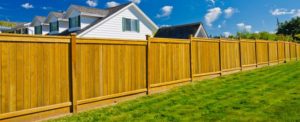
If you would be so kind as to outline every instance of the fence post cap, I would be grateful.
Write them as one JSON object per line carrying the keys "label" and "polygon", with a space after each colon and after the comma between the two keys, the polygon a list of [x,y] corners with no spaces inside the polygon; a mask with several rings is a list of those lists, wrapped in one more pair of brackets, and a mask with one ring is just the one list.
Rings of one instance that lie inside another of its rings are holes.
{"label": "fence post cap", "polygon": [[76,36],[78,34],[74,33],[69,34],[72,36]]}

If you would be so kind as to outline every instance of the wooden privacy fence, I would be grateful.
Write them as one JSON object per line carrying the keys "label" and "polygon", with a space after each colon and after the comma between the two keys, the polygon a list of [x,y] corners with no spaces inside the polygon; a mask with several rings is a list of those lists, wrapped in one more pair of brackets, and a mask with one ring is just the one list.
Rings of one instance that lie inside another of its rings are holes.
{"label": "wooden privacy fence", "polygon": [[76,35],[62,37],[54,36],[38,36],[18,35],[0,34],[0,121],[30,121],[39,120],[51,117],[66,115],[110,104],[144,95],[161,91],[168,89],[172,87],[209,77],[213,77],[258,67],[282,63],[287,61],[298,60],[300,57],[300,45],[296,43],[276,41],[250,40],[205,39],[201,38],[179,39],[155,38],[147,37],[148,41],[136,40],[116,40],[106,39],[76,38]]}

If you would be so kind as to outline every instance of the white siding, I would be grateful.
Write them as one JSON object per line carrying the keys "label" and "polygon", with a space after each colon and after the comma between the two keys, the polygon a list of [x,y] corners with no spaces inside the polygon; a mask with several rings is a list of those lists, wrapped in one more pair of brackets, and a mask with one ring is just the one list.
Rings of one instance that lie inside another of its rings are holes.
{"label": "white siding", "polygon": [[94,22],[99,18],[96,17],[91,17],[85,16],[81,16],[81,29],[82,29]]}
{"label": "white siding", "polygon": [[[59,21],[59,27],[59,32],[53,32],[49,34],[55,34],[60,33],[66,30],[67,28],[68,30],[68,21]],[[50,20],[49,27],[49,32],[50,30],[50,23],[55,22],[57,22],[58,20],[58,18],[57,18],[53,16],[52,16]]]}
{"label": "white siding", "polygon": [[[81,18],[80,22],[81,20],[81,26],[80,24],[81,28],[70,28],[69,31],[72,31],[85,28],[85,27],[94,22],[98,19],[97,17],[83,16],[81,15],[80,19]],[[69,18],[75,17],[80,15],[80,12],[75,10],[73,11],[72,11]]]}
{"label": "white siding", "polygon": [[[130,8],[123,11],[117,15],[105,22],[98,26],[94,28],[94,27],[89,31],[82,33],[81,37],[90,37],[105,38],[109,38],[128,39],[146,40],[146,35],[153,35],[155,29],[153,29],[151,30],[150,22],[149,24],[142,15],[137,12],[134,8],[130,7]],[[122,27],[122,18],[137,19],[140,21],[140,32],[123,32]]]}
{"label": "white siding", "polygon": [[34,35],[34,27],[27,27],[28,29],[28,34],[30,35]]}

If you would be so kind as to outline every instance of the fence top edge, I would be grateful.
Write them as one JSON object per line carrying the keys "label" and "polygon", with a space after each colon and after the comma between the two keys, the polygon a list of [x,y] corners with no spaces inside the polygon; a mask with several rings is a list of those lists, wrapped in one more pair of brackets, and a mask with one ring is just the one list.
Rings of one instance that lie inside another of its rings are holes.
{"label": "fence top edge", "polygon": [[117,41],[132,42],[147,42],[147,40],[143,40],[133,39],[126,39],[114,38],[116,39],[112,38],[98,38],[84,37],[79,37],[75,39],[78,40],[84,40],[97,41],[95,40],[102,41]]}
{"label": "fence top edge", "polygon": [[58,36],[44,35],[33,35],[19,34],[12,34],[0,33],[0,38],[1,36],[14,37],[24,37],[39,38],[50,38],[65,39],[69,39],[72,37],[68,36]]}
{"label": "fence top edge", "polygon": [[153,37],[155,38],[149,38],[153,40],[157,40],[160,41],[158,40],[171,41],[184,41],[182,42],[187,41],[191,40],[190,39],[186,39],[174,38],[159,38]]}

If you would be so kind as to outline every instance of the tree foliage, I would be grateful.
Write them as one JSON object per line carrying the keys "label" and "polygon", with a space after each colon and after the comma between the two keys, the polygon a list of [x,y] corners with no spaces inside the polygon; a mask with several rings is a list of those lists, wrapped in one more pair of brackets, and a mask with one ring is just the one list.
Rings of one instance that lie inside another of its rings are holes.
{"label": "tree foliage", "polygon": [[13,27],[17,25],[14,23],[4,21],[0,21],[0,26],[11,27]]}
{"label": "tree foliage", "polygon": [[277,34],[286,35],[290,36],[294,39],[299,41],[300,39],[298,34],[300,34],[300,17],[298,17],[291,19],[291,20],[280,23],[279,23],[278,27],[279,26],[277,30]]}
{"label": "tree foliage", "polygon": [[237,36],[231,36],[228,38],[236,38],[251,39],[257,39],[268,40],[279,41],[277,40],[284,41],[291,41],[294,39],[290,36],[279,35],[267,32],[252,33],[248,32],[239,32],[235,35]]}

